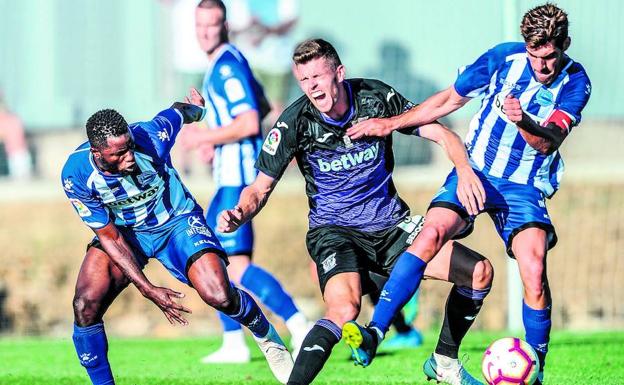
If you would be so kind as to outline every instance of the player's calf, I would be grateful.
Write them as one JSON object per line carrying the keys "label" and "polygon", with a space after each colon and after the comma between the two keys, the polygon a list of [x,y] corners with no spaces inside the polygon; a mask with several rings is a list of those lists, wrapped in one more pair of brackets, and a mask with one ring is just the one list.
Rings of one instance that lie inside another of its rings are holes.
{"label": "player's calf", "polygon": [[311,383],[322,368],[329,357],[333,348],[341,338],[341,329],[335,323],[328,319],[320,319],[312,328],[304,338],[291,375],[288,382],[289,385],[306,385]]}

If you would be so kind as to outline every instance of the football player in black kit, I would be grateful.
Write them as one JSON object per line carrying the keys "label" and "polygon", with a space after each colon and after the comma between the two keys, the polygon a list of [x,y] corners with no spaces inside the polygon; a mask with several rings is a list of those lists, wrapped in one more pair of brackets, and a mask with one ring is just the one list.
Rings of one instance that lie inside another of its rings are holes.
{"label": "football player in black kit", "polygon": [[[365,137],[352,142],[346,135],[346,129],[360,120],[397,115],[415,106],[382,81],[367,79],[346,79],[344,67],[333,45],[321,39],[311,39],[298,44],[293,55],[295,77],[305,94],[286,109],[268,134],[256,164],[259,174],[254,183],[244,189],[236,206],[220,213],[217,230],[225,232],[233,231],[260,211],[291,160],[295,158],[305,180],[309,206],[309,229],[306,240],[309,252],[317,267],[321,290],[326,306],[326,313],[310,331],[304,340],[288,384],[310,384],[328,359],[334,345],[341,339],[343,325],[359,315],[362,295],[376,289],[370,273],[388,276],[391,270],[405,268],[394,264],[422,228],[422,216],[410,217],[409,208],[399,197],[392,180],[394,162],[391,137]],[[455,350],[476,316],[490,287],[493,275],[492,266],[486,258],[454,241],[449,241],[427,266],[425,277],[452,282],[464,296],[450,296],[439,342]],[[461,174],[458,193],[469,214],[476,214],[482,207],[484,198],[483,187],[469,164],[464,146],[459,137],[438,122],[404,130],[403,134],[419,136],[439,143]]]}

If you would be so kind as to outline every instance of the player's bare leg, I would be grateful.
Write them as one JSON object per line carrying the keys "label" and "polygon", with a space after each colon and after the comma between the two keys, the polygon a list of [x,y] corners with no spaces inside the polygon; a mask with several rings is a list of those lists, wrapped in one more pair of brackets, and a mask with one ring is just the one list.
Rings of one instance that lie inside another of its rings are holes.
{"label": "player's bare leg", "polygon": [[533,227],[522,230],[512,239],[512,250],[517,261],[524,288],[523,299],[523,320],[526,335],[525,339],[536,351],[540,360],[540,375],[537,383],[541,384],[543,377],[543,370],[548,347],[551,325],[551,306],[552,302],[548,283],[546,262],[547,248],[547,233],[542,229]]}
{"label": "player's bare leg", "polygon": [[[229,263],[227,270],[230,280],[238,286],[244,288],[251,293],[272,311],[283,319],[291,334],[291,345],[293,349],[293,357],[297,353],[303,339],[310,328],[307,319],[297,308],[292,298],[283,288],[277,279],[270,273],[252,262],[249,255],[228,256]],[[250,361],[250,353],[245,341],[244,334],[239,324],[224,315],[220,314],[221,321],[224,329],[222,346],[218,350],[203,358],[200,362],[207,363],[242,363]]]}
{"label": "player's bare leg", "polygon": [[273,373],[280,382],[285,383],[292,370],[293,365],[292,358],[283,342],[251,296],[244,291],[232,286],[229,280],[224,260],[215,253],[206,253],[191,265],[188,271],[189,280],[204,302],[216,309],[226,314],[249,329],[253,334],[261,350],[265,356]]}
{"label": "player's bare leg", "polygon": [[107,355],[108,345],[102,318],[109,306],[123,289],[128,285],[129,281],[111,260],[105,252],[96,247],[89,247],[82,264],[77,280],[73,302],[73,307],[75,319],[73,338],[74,343],[81,365],[85,367],[93,385],[114,384],[114,382]]}
{"label": "player's bare leg", "polygon": [[289,385],[306,385],[311,383],[322,368],[329,357],[333,348],[341,340],[341,328],[345,322],[353,320],[358,316],[360,309],[362,292],[359,272],[346,272],[334,275],[327,281],[323,295],[326,306],[326,312],[324,317],[316,323],[304,338],[300,352],[296,359],[294,368],[288,382]]}

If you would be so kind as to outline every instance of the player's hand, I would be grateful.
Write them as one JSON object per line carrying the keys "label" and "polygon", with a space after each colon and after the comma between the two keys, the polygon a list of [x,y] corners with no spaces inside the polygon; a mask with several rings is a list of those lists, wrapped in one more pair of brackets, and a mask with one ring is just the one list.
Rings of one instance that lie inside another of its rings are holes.
{"label": "player's hand", "polygon": [[347,135],[352,139],[356,139],[360,138],[364,136],[370,136],[383,137],[387,136],[392,133],[392,129],[386,119],[373,118],[358,123],[351,127],[347,129]]}
{"label": "player's hand", "polygon": [[182,312],[187,313],[191,313],[191,310],[176,302],[174,299],[182,298],[186,295],[168,288],[154,286],[144,293],[145,297],[155,303],[161,310],[171,324],[175,324],[176,322],[182,325],[187,325],[188,321],[182,316]]}
{"label": "player's hand", "polygon": [[196,88],[192,87],[189,90],[189,95],[184,98],[187,103],[202,107],[206,106],[205,105],[205,101],[198,90]]}
{"label": "player's hand", "polygon": [[503,106],[503,110],[509,120],[515,123],[519,123],[522,119],[523,113],[520,102],[516,97],[509,93],[505,98]]}
{"label": "player's hand", "polygon": [[484,204],[486,196],[484,188],[481,181],[471,168],[467,167],[467,168],[457,170],[458,177],[457,196],[469,215],[475,215],[484,210]]}
{"label": "player's hand", "polygon": [[233,209],[229,210],[225,210],[220,213],[217,222],[217,231],[223,233],[229,233],[233,232],[238,229],[243,222],[243,212],[241,208],[236,205]]}

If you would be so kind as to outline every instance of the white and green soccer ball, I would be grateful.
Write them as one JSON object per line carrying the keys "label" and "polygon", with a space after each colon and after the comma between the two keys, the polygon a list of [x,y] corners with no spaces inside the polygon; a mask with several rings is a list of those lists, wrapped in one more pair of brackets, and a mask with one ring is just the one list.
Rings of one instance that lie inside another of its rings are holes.
{"label": "white and green soccer ball", "polygon": [[512,337],[507,337],[495,341],[487,348],[484,354],[482,362],[482,371],[486,382],[490,385],[532,385],[540,372],[538,356],[535,351],[528,343],[521,339]]}

